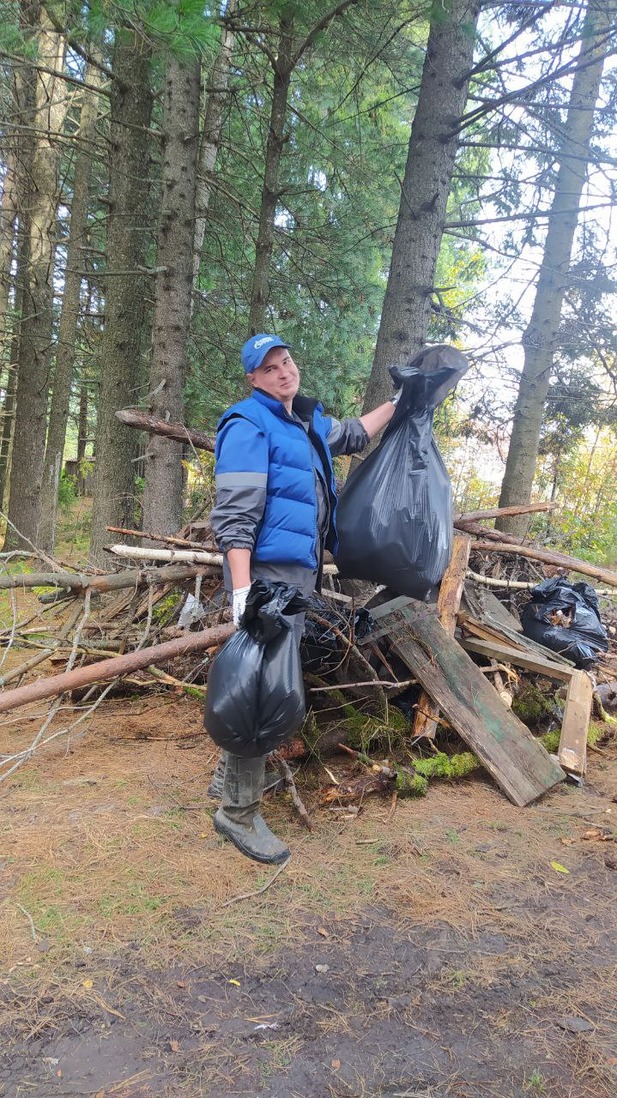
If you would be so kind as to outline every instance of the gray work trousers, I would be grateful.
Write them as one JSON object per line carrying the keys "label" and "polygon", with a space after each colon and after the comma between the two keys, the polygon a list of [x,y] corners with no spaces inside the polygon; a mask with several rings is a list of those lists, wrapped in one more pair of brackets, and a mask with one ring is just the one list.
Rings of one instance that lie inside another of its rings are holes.
{"label": "gray work trousers", "polygon": [[[259,562],[251,562],[251,580],[261,578],[275,582],[285,583],[298,588],[302,594],[308,597],[314,592],[317,583],[318,571],[299,567],[294,565],[274,564]],[[299,648],[304,630],[305,612],[293,616],[293,631],[297,647]],[[232,598],[231,576],[229,572],[226,557],[224,563],[224,578],[225,586],[231,602]],[[224,757],[229,753],[223,752]]]}

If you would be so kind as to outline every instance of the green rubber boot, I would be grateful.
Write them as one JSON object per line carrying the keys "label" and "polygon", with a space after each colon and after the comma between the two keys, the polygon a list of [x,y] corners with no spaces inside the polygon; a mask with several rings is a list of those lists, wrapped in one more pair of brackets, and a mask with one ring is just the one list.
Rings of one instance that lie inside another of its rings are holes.
{"label": "green rubber boot", "polygon": [[265,770],[265,757],[254,759],[244,759],[227,753],[221,805],[212,819],[216,831],[231,841],[241,853],[254,860],[268,864],[279,864],[287,860],[291,854],[289,848],[271,832],[259,811],[264,786]]}
{"label": "green rubber boot", "polygon": [[[221,800],[223,793],[224,780],[227,752],[223,751],[220,756],[214,769],[210,783],[207,790],[207,795],[217,801]],[[284,781],[279,772],[274,769],[267,768],[265,772],[264,787],[263,794],[274,791],[283,785]]]}

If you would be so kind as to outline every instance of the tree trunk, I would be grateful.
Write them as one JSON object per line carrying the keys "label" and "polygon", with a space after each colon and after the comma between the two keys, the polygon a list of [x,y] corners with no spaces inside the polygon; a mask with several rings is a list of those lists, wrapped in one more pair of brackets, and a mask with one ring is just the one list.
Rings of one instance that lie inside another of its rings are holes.
{"label": "tree trunk", "polygon": [[[200,264],[212,187],[214,171],[220,140],[223,119],[228,97],[229,72],[236,33],[224,24],[222,30],[219,51],[212,67],[208,81],[207,100],[199,152],[197,171],[193,273],[193,294],[191,304],[192,311],[198,286]],[[237,10],[238,0],[228,0],[225,17],[229,18]]]}
{"label": "tree trunk", "polygon": [[12,435],[17,378],[16,364],[19,344],[18,334],[22,295],[19,289],[19,272],[20,262],[18,254],[12,313],[13,319],[9,317],[10,292],[13,279],[12,272],[16,241],[15,233],[17,218],[17,180],[13,155],[11,151],[7,157],[0,215],[0,362],[6,365],[6,380],[4,388],[0,434],[0,511],[3,506],[8,470],[9,452]]}
{"label": "tree trunk", "polygon": [[[79,136],[83,142],[77,153],[71,205],[70,232],[67,248],[61,313],[59,323],[57,351],[43,474],[43,487],[38,545],[50,552],[54,546],[58,494],[68,418],[75,359],[75,346],[80,308],[81,270],[83,266],[82,252],[88,236],[88,209],[92,160],[89,146],[95,137],[98,108],[97,96],[89,89],[83,89]],[[89,66],[86,71],[86,81],[96,85],[100,79],[99,71]]]}
{"label": "tree trunk", "polygon": [[115,416],[115,410],[133,403],[140,378],[140,361],[146,280],[143,274],[148,241],[149,127],[152,102],[149,75],[149,55],[141,39],[129,28],[120,28],[116,33],[111,104],[110,165],[110,200],[107,247],[107,274],[105,302],[105,324],[98,357],[100,385],[96,443],[93,520],[90,555],[94,563],[104,563],[103,546],[107,540],[106,525],[134,526],[134,459],[137,454],[137,437],[122,426]]}
{"label": "tree trunk", "polygon": [[[15,422],[15,409],[17,389],[20,325],[16,323],[11,344],[10,362],[2,416],[2,428],[0,440],[0,509],[5,510],[5,498],[7,485],[9,478],[10,464]],[[23,306],[23,293],[21,287],[17,282],[14,301],[16,317],[20,317]],[[19,279],[19,260],[17,266],[17,279]]]}
{"label": "tree trunk", "polygon": [[434,5],[417,107],[413,121],[389,275],[374,358],[364,404],[365,412],[386,400],[392,391],[387,366],[404,364],[424,345],[427,336],[437,263],[458,143],[458,126],[466,103],[469,75],[472,65],[479,0],[446,0]]}
{"label": "tree trunk", "polygon": [[15,157],[13,151],[9,149],[5,162],[5,170],[0,209],[0,366],[8,362],[8,347],[10,346],[12,326],[9,309],[12,280],[12,269],[15,247],[15,233],[17,217],[17,179],[15,171]]}
{"label": "tree trunk", "polygon": [[284,132],[288,95],[293,64],[292,54],[293,40],[293,17],[283,16],[280,22],[278,53],[274,69],[274,80],[265,157],[264,175],[250,304],[249,330],[252,335],[266,327],[266,312],[268,304],[270,280],[269,275],[273,245],[276,208],[279,195],[280,164],[284,142]]}
{"label": "tree trunk", "polygon": [[[607,46],[607,32],[614,18],[599,0],[589,0],[578,62],[574,77],[560,151],[555,156],[561,156],[531,319],[523,336],[524,362],[515,409],[511,438],[499,503],[503,506],[530,501],[538,453],[541,426],[557,342],[562,305],[567,284],[572,247],[578,219],[578,209],[587,171],[594,120],[594,111],[598,96]],[[514,517],[500,519],[497,524],[500,530],[516,533],[524,531],[524,520]]]}
{"label": "tree trunk", "polygon": [[[58,191],[59,146],[56,137],[47,136],[61,131],[66,111],[65,95],[60,96],[57,77],[39,69],[28,73],[24,81],[25,117],[31,128],[20,143],[20,204],[28,251],[28,267],[23,288],[23,310],[20,333],[16,415],[10,483],[9,522],[5,542],[5,551],[38,543],[38,536],[52,338],[53,274],[56,210]],[[25,27],[36,36],[39,60],[54,72],[62,70],[64,42],[53,29],[39,0],[22,0],[22,16]]]}
{"label": "tree trunk", "polygon": [[[149,381],[151,414],[162,419],[183,421],[184,416],[184,387],[187,363],[187,345],[191,314],[196,176],[199,122],[200,65],[197,60],[170,57],[164,94],[162,189],[153,331],[153,346]],[[149,441],[145,456],[145,486],[143,502],[143,525],[167,535],[182,526],[183,493],[182,443],[153,434]]]}

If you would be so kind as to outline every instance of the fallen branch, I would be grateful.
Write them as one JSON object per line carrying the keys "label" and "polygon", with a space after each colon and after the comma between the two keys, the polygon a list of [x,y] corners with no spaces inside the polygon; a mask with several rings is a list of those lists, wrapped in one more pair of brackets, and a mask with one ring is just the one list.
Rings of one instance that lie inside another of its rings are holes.
{"label": "fallen branch", "polygon": [[114,573],[92,575],[85,573],[23,573],[16,575],[0,575],[0,589],[8,589],[42,587],[55,587],[66,588],[76,594],[81,594],[89,590],[103,593],[130,587],[154,586],[171,582],[178,582],[201,575],[208,574],[209,568],[204,565],[189,567],[179,564],[173,567],[148,570],[142,569],[135,569]]}
{"label": "fallen branch", "polygon": [[62,645],[82,615],[82,605],[78,604],[58,634],[58,639],[49,646],[45,647],[18,667],[13,668],[0,678],[0,687],[10,682],[20,678],[34,667],[48,658]]}
{"label": "fallen branch", "polygon": [[[500,579],[478,573],[468,568],[466,574],[470,578],[477,582],[490,587],[497,587],[502,589],[525,590],[531,590],[538,584],[538,580],[530,581],[518,581],[507,579]],[[615,597],[615,592],[611,590],[596,588],[596,595],[610,597]]]}
{"label": "fallen branch", "polygon": [[498,542],[507,543],[513,545],[522,545],[529,544],[530,540],[528,536],[524,536],[511,534],[482,525],[483,524],[462,518],[455,521],[455,527],[466,533],[469,533],[481,538],[485,537]]}
{"label": "fallen branch", "polygon": [[286,760],[280,755],[278,751],[273,751],[270,757],[281,773],[291,796],[292,801],[301,819],[305,826],[309,831],[313,831],[313,826],[305,806],[298,793],[293,774]]}
{"label": "fallen branch", "polygon": [[262,894],[269,889],[274,882],[287,866],[289,864],[290,858],[288,857],[278,868],[270,880],[260,888],[252,892],[244,893],[232,898],[224,903],[221,907],[227,907],[237,902],[257,896]]}
{"label": "fallen branch", "polygon": [[497,507],[490,509],[480,510],[473,512],[463,513],[455,517],[455,523],[460,522],[466,523],[483,519],[492,519],[494,518],[551,511],[557,506],[556,502],[541,502],[522,505],[515,505],[501,508]]}
{"label": "fallen branch", "polygon": [[488,540],[475,542],[472,548],[477,550],[501,553],[513,553],[554,565],[565,569],[590,576],[617,588],[617,572],[593,565],[588,562],[555,551],[543,550],[527,545],[520,545],[509,542],[493,542]]}
{"label": "fallen branch", "polygon": [[201,449],[214,452],[215,444],[213,439],[201,432],[187,427],[180,423],[170,423],[136,409],[122,409],[115,412],[116,417],[126,425],[145,431],[151,434],[158,434],[182,442],[188,442],[197,449]]}
{"label": "fallen branch", "polygon": [[162,542],[182,548],[189,549],[195,549],[203,551],[210,551],[208,547],[202,542],[195,542],[181,537],[128,528],[121,528],[113,526],[106,526],[107,531],[121,534],[128,536]]}
{"label": "fallen branch", "polygon": [[[195,562],[213,567],[222,567],[223,561],[223,554],[208,552],[204,550],[161,549],[144,547],[135,547],[122,544],[106,546],[106,551],[118,557],[138,560],[159,561]],[[338,570],[334,564],[325,564],[323,568],[324,574],[337,574]]]}
{"label": "fallen branch", "polygon": [[208,564],[222,568],[223,560],[223,555],[219,553],[212,553],[204,550],[172,549],[141,547],[135,547],[123,544],[117,544],[105,547],[106,551],[118,557],[138,560],[180,562]]}
{"label": "fallen branch", "polygon": [[33,683],[0,693],[0,713],[39,700],[99,682],[105,682],[131,673],[136,670],[178,658],[183,655],[219,645],[234,633],[234,626],[230,624],[215,627],[161,644],[138,650],[107,660],[98,662],[79,669],[40,679]]}

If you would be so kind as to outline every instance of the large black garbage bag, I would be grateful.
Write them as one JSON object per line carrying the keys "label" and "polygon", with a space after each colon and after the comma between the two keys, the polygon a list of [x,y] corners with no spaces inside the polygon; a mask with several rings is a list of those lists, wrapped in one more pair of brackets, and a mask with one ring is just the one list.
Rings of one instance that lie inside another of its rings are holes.
{"label": "large black garbage bag", "polygon": [[362,639],[374,628],[374,621],[368,610],[361,608],[352,609],[347,607],[336,609],[318,594],[312,594],[308,600],[308,606],[300,648],[301,663],[304,672],[316,674],[324,674],[337,668],[348,652],[348,646],[341,635],[348,636],[353,632],[354,639]]}
{"label": "large black garbage bag", "polygon": [[293,629],[293,619],[288,616],[305,611],[307,600],[293,586],[257,579],[251,586],[240,628],[217,653],[209,670],[204,718],[205,728],[216,744],[223,749],[246,758],[259,757],[274,750],[300,727],[305,717],[305,704],[301,665]]}
{"label": "large black garbage bag", "polygon": [[407,367],[389,369],[393,378],[402,383],[402,394],[393,417],[379,445],[350,475],[341,493],[337,513],[339,546],[336,556],[337,566],[343,575],[386,585],[397,593],[423,599],[440,581],[451,556],[453,519],[450,481],[433,435],[434,409],[456,385],[470,365],[465,356],[453,347],[439,345],[420,352]]}
{"label": "large black garbage bag", "polygon": [[557,577],[542,582],[531,590],[531,599],[520,614],[524,634],[539,643],[573,661],[578,668],[587,669],[597,662],[599,652],[608,651],[607,633],[601,621],[596,593],[593,587],[583,582],[573,584]]}

